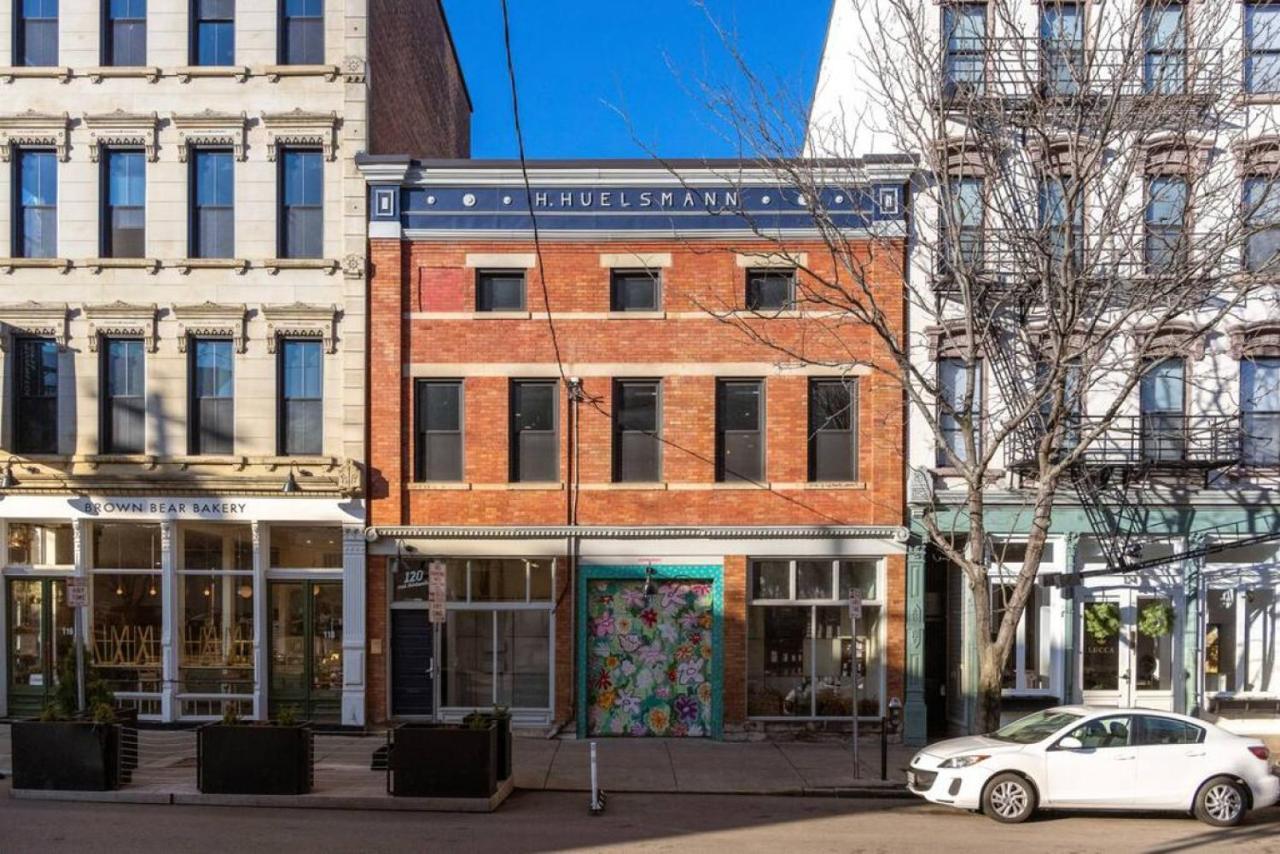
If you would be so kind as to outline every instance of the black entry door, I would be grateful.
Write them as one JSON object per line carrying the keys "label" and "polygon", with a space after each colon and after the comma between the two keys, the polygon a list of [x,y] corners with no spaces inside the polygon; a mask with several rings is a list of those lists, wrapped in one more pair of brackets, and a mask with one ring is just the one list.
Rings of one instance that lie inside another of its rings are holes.
{"label": "black entry door", "polygon": [[430,716],[434,711],[432,669],[434,656],[433,631],[427,610],[393,610],[391,638],[392,672],[392,715],[397,716]]}

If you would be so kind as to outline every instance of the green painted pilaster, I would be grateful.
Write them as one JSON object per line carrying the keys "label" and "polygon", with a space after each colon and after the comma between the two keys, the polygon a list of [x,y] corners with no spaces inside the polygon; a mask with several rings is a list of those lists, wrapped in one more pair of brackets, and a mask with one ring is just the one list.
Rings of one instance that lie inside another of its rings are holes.
{"label": "green painted pilaster", "polygon": [[[1198,715],[1201,711],[1200,706],[1199,685],[1203,663],[1200,647],[1201,629],[1201,617],[1204,606],[1204,557],[1189,558],[1183,562],[1184,607],[1183,612],[1183,683],[1184,703],[1182,711],[1189,715]],[[1187,545],[1193,550],[1204,545],[1204,537],[1194,537]]]}
{"label": "green painted pilaster", "polygon": [[[1073,582],[1065,584],[1061,589],[1062,599],[1062,682],[1060,698],[1063,703],[1072,703],[1076,701],[1075,692],[1076,662],[1076,643],[1077,604],[1079,592],[1079,585]],[[1077,572],[1080,534],[1072,531],[1065,538],[1064,570],[1068,575]]]}
{"label": "green painted pilaster", "polygon": [[927,739],[927,712],[924,695],[924,672],[925,626],[924,611],[926,560],[926,547],[918,542],[909,547],[906,564],[906,632],[904,726],[903,731],[904,743],[910,745],[924,745]]}

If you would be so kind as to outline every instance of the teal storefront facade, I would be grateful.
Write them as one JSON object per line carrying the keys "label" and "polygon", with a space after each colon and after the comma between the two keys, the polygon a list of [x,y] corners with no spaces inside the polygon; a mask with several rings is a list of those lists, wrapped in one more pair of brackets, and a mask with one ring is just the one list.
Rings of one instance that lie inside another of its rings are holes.
{"label": "teal storefront facade", "polygon": [[[1280,671],[1275,656],[1280,557],[1276,542],[1264,542],[1193,557],[1177,557],[1204,547],[1267,534],[1276,526],[1274,510],[1264,491],[1251,497],[1205,490],[1191,500],[1173,493],[1149,496],[1140,511],[1145,526],[1131,541],[1142,544],[1141,560],[1172,559],[1135,573],[1110,573],[1083,507],[1065,502],[1054,510],[1046,553],[1004,674],[1006,718],[1062,702],[1155,708],[1218,719],[1229,728],[1258,735],[1280,734]],[[914,742],[974,730],[978,663],[972,592],[964,576],[928,546],[916,506],[907,565],[907,737]],[[1030,510],[1012,493],[988,495],[987,526],[993,541],[1003,544],[1005,563],[993,566],[993,607],[999,609],[1001,577],[1012,581],[1030,521]],[[935,507],[942,529],[964,532],[963,516],[953,506]]]}

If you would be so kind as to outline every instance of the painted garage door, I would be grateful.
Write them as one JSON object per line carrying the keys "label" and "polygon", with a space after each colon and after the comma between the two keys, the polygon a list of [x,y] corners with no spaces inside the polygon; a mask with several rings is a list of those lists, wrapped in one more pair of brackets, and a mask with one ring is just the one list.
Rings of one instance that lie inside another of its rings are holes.
{"label": "painted garage door", "polygon": [[643,580],[592,580],[588,584],[587,658],[589,732],[596,735],[662,736],[704,736],[712,734],[713,672],[713,628],[714,622],[712,586],[706,582],[674,580],[658,582],[656,594],[645,596]]}

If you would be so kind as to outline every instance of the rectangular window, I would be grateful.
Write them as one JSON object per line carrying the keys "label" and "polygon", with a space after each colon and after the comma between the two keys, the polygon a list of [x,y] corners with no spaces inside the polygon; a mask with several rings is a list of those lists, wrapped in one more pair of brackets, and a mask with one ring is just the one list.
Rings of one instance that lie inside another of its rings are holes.
{"label": "rectangular window", "polygon": [[1250,93],[1271,93],[1280,92],[1280,4],[1260,1],[1245,4],[1244,35],[1245,48],[1244,69],[1244,82],[1246,91]]}
{"label": "rectangular window", "polygon": [[416,402],[414,462],[415,480],[422,482],[454,482],[463,480],[462,383],[455,381],[419,380],[415,388]]}
{"label": "rectangular window", "polygon": [[763,482],[765,469],[764,420],[764,386],[762,380],[719,380],[717,384],[716,419],[716,480],[720,482],[744,481],[749,482]]}
{"label": "rectangular window", "polygon": [[249,525],[183,523],[179,528],[179,564],[177,578],[179,612],[175,632],[179,650],[178,692],[184,695],[212,695],[220,699],[193,697],[183,702],[185,713],[220,714],[226,705],[234,702],[245,708],[255,688],[254,644],[255,634],[255,597],[263,592],[255,584],[253,574],[253,536]]}
{"label": "rectangular window", "polygon": [[14,217],[15,233],[14,248],[16,256],[27,258],[51,258],[57,256],[57,156],[53,151],[21,150],[17,154],[15,168],[18,177],[19,191],[15,198],[18,208]]}
{"label": "rectangular window", "polygon": [[324,0],[281,0],[281,39],[280,60],[283,65],[316,65],[324,63]]}
{"label": "rectangular window", "polygon": [[795,306],[795,270],[785,270],[768,269],[747,271],[746,296],[746,306],[748,310],[759,311],[789,310]]}
{"label": "rectangular window", "polygon": [[235,64],[235,0],[192,0],[192,19],[194,23],[192,35],[192,50],[193,64],[200,66],[229,66]]}
{"label": "rectangular window", "polygon": [[[966,423],[971,423],[976,449],[981,451],[981,424],[982,400],[981,363],[968,366],[962,358],[945,358],[938,361],[939,394],[938,425],[943,445],[938,452],[937,464],[945,468],[953,465],[952,458],[967,463],[965,444]],[[974,380],[972,396],[967,394],[970,379]]]}
{"label": "rectangular window", "polygon": [[636,482],[653,483],[661,480],[661,439],[660,382],[649,380],[619,380],[614,383],[613,396],[613,481],[618,482]]}
{"label": "rectangular window", "polygon": [[280,258],[319,258],[323,256],[323,152],[312,150],[288,149],[281,155],[280,176]]}
{"label": "rectangular window", "polygon": [[14,29],[14,65],[30,67],[58,66],[59,28],[58,0],[15,0],[16,19]]}
{"label": "rectangular window", "polygon": [[327,526],[273,525],[270,530],[269,569],[282,569],[338,570],[342,568],[343,555],[342,546],[342,531],[340,527]]}
{"label": "rectangular window", "polygon": [[943,66],[943,93],[947,98],[963,94],[982,94],[984,87],[986,52],[987,8],[985,3],[955,3],[943,7],[943,30],[945,41],[945,52]]}
{"label": "rectangular window", "polygon": [[1068,2],[1056,2],[1041,4],[1040,20],[1041,87],[1043,95],[1047,97],[1071,96],[1079,93],[1084,82],[1086,73],[1084,49],[1084,10],[1080,4]]}
{"label": "rectangular window", "polygon": [[143,152],[130,150],[107,150],[102,158],[106,185],[104,200],[102,246],[103,257],[120,258],[137,258],[145,256],[145,156]]}
{"label": "rectangular window", "polygon": [[[1037,583],[1033,587],[1016,630],[1014,648],[1005,662],[1002,678],[1002,690],[1007,693],[1023,693],[1049,691],[1052,668],[1052,655],[1051,632],[1052,618],[1049,589]],[[1009,584],[993,583],[990,589],[993,638],[998,631],[1014,587]],[[1009,577],[1009,567],[1006,563],[1001,569],[1005,578]]]}
{"label": "rectangular window", "polygon": [[232,151],[196,149],[191,159],[191,207],[190,216],[191,238],[191,258],[228,258],[234,256],[234,163]]}
{"label": "rectangular window", "polygon": [[955,177],[948,182],[949,207],[944,208],[941,226],[943,250],[940,254],[943,275],[958,270],[965,271],[971,274],[980,271],[982,266],[983,219],[983,179],[975,177]]}
{"label": "rectangular window", "polygon": [[1178,94],[1184,92],[1187,84],[1186,43],[1184,4],[1175,0],[1156,0],[1146,4],[1142,10],[1143,39],[1145,52],[1144,61],[1144,91],[1150,94]]}
{"label": "rectangular window", "polygon": [[610,303],[610,310],[616,312],[639,311],[657,311],[661,310],[660,285],[659,271],[642,269],[634,270],[615,270],[611,270]]}
{"label": "rectangular window", "polygon": [[813,482],[829,481],[844,482],[857,480],[858,472],[858,398],[856,381],[839,379],[811,379],[809,385],[809,430],[808,441],[809,463],[809,480]]}
{"label": "rectangular window", "polygon": [[1243,404],[1243,456],[1247,464],[1262,466],[1280,466],[1280,358],[1269,357],[1241,360],[1241,397]]}
{"label": "rectangular window", "polygon": [[279,446],[281,455],[319,455],[323,449],[323,343],[317,340],[295,339],[281,339],[280,344]]}
{"label": "rectangular window", "polygon": [[[878,717],[882,712],[883,665],[884,655],[878,560],[788,560],[752,560],[750,567],[751,601],[747,619],[748,716],[774,718],[848,717],[852,714],[852,679],[858,679],[859,716]],[[862,591],[863,607],[855,628],[846,605],[851,587]]]}
{"label": "rectangular window", "polygon": [[1084,237],[1084,203],[1082,195],[1076,192],[1073,182],[1066,178],[1050,177],[1041,180],[1039,194],[1039,224],[1052,252],[1052,261],[1055,267],[1064,263],[1074,264],[1077,269],[1083,267],[1085,242]]}
{"label": "rectangular window", "polygon": [[146,66],[147,7],[146,0],[105,0],[106,20],[103,27],[104,51],[104,66]]}
{"label": "rectangular window", "polygon": [[109,454],[140,454],[145,452],[145,369],[143,341],[138,339],[104,339],[102,431],[102,452]]}
{"label": "rectangular window", "polygon": [[1185,223],[1188,205],[1189,187],[1186,179],[1178,176],[1154,176],[1147,179],[1147,203],[1145,215],[1146,233],[1145,248],[1147,272],[1153,274],[1169,273],[1186,263],[1188,251]]}
{"label": "rectangular window", "polygon": [[497,271],[477,271],[476,310],[480,312],[523,311],[526,304],[525,272],[516,270],[501,270]]}
{"label": "rectangular window", "polygon": [[1141,438],[1143,458],[1149,461],[1179,461],[1185,456],[1185,363],[1181,357],[1172,357],[1154,362],[1147,368],[1140,381]]}
{"label": "rectangular window", "polygon": [[71,568],[74,563],[74,533],[71,523],[17,522],[10,521],[8,527],[7,563],[11,565],[62,567]]}
{"label": "rectangular window", "polygon": [[232,342],[228,340],[206,339],[194,339],[191,348],[191,360],[190,453],[197,455],[231,455],[234,450],[234,383]]}
{"label": "rectangular window", "polygon": [[1266,271],[1274,265],[1277,254],[1280,250],[1280,191],[1276,188],[1273,178],[1268,176],[1245,177],[1243,199],[1246,230],[1245,269],[1254,272]]}
{"label": "rectangular window", "polygon": [[510,479],[514,482],[555,482],[559,481],[558,404],[558,387],[555,382],[537,381],[514,381],[511,387]]}
{"label": "rectangular window", "polygon": [[20,338],[15,341],[15,360],[13,381],[15,389],[13,413],[14,419],[13,447],[16,452],[23,454],[57,454],[58,402],[58,346],[53,340],[37,338]]}

